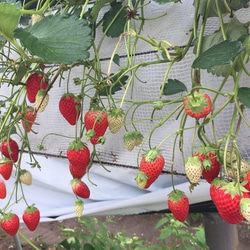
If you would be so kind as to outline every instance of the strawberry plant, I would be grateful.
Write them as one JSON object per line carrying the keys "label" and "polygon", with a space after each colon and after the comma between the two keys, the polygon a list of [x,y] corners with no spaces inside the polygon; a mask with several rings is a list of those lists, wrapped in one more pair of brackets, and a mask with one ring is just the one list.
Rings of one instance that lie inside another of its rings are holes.
{"label": "strawberry plant", "polygon": [[[68,171],[72,178],[72,183],[65,184],[77,201],[76,215],[80,216],[84,200],[92,196],[91,186],[98,188],[98,183],[92,182],[90,169],[97,164],[109,173],[107,165],[112,161],[112,165],[129,167],[136,171],[133,182],[140,189],[153,190],[163,171],[171,176],[172,187],[175,192],[175,176],[182,174],[190,184],[190,192],[203,181],[211,184],[211,197],[219,211],[225,204],[219,204],[216,195],[226,196],[225,200],[235,205],[233,215],[227,210],[219,212],[222,218],[230,223],[238,223],[243,219],[247,209],[244,201],[240,211],[240,201],[248,195],[249,179],[247,174],[250,169],[248,143],[243,143],[249,136],[249,110],[250,106],[249,67],[250,42],[249,27],[249,0],[206,0],[202,1],[156,0],[147,3],[143,0],[127,1],[81,1],[69,0],[57,2],[52,0],[36,1],[8,1],[2,0],[0,4],[0,149],[1,156],[0,173],[4,179],[0,181],[0,196],[3,201],[0,208],[0,220],[4,222],[13,217],[12,208],[22,200],[28,208],[32,206],[22,184],[32,187],[32,171],[37,168],[42,171],[44,166],[36,159],[38,154],[63,158],[69,165]],[[190,22],[174,21],[174,25],[164,19],[168,10],[173,8],[184,11]],[[175,35],[176,30],[185,33],[184,41],[178,40]],[[13,190],[6,190],[6,184],[13,178]],[[219,183],[215,180],[228,180],[230,184]],[[238,220],[229,220],[228,217],[238,215]],[[91,185],[85,184],[86,177]],[[159,25],[151,26],[157,20]],[[27,154],[29,161],[23,161]],[[149,27],[159,27],[160,31]],[[123,182],[125,177],[119,176]]]}

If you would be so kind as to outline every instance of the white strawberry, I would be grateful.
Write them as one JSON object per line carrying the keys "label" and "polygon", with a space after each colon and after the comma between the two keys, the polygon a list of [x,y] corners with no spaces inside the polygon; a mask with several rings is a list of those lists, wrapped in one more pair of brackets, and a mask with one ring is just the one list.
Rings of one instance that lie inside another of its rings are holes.
{"label": "white strawberry", "polygon": [[186,175],[190,182],[194,184],[199,182],[200,178],[202,174],[202,163],[198,156],[191,156],[189,157],[188,157],[186,162],[185,165],[185,169]]}
{"label": "white strawberry", "polygon": [[20,179],[21,182],[26,185],[31,185],[32,183],[32,174],[27,170],[21,170],[19,179]]}
{"label": "white strawberry", "polygon": [[249,222],[250,222],[250,198],[242,198],[240,202],[240,211],[244,218]]}
{"label": "white strawberry", "polygon": [[74,205],[74,209],[75,213],[78,218],[82,216],[84,204],[82,200],[78,199],[76,199]]}

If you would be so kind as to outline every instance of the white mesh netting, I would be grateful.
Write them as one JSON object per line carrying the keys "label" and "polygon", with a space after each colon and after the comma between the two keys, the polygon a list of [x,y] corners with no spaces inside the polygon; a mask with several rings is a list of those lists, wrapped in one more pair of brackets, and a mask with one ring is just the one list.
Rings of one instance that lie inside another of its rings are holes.
{"label": "white mesh netting", "polygon": [[[75,127],[68,124],[59,112],[58,104],[61,97],[66,91],[67,72],[64,72],[64,79],[59,87],[57,81],[49,92],[50,100],[45,112],[38,114],[36,121],[39,125],[34,125],[33,129],[38,133],[28,135],[32,151],[52,159],[49,166],[45,159],[41,160],[46,166],[42,166],[42,170],[33,170],[34,184],[38,191],[25,188],[28,193],[39,192],[40,196],[35,202],[44,204],[44,216],[64,215],[71,216],[74,197],[71,196],[70,187],[70,175],[68,171],[68,164],[66,158],[66,151],[75,134]],[[165,201],[159,202],[163,194],[159,192],[159,199],[154,207],[152,197],[145,207],[143,200],[141,207],[137,209],[126,200],[132,196],[140,203],[138,196],[149,192],[136,189],[134,179],[136,171],[128,169],[137,169],[138,146],[131,152],[127,151],[123,143],[124,127],[116,135],[109,134],[104,145],[98,145],[97,150],[101,161],[111,170],[111,174],[105,172],[98,163],[93,165],[91,171],[95,183],[99,180],[101,184],[97,187],[91,185],[91,199],[85,203],[90,205],[89,209],[99,206],[90,202],[111,200],[116,198],[121,201],[125,199],[123,203],[113,210],[108,205],[105,212],[98,212],[105,214],[147,211],[151,209],[166,209]],[[174,46],[186,47],[193,24],[193,6],[190,0],[183,0],[182,3],[160,5],[153,2],[145,7],[144,17],[148,18],[167,14],[159,19],[148,21],[143,30],[142,35],[154,37],[158,40],[167,40]],[[159,100],[160,87],[168,65],[164,63],[140,68],[136,74],[141,81],[135,80],[133,87],[133,101],[138,102],[150,100]],[[169,78],[176,79],[186,84],[188,91],[191,87],[191,66],[195,57],[191,49],[182,61],[174,64],[169,74]],[[154,107],[150,104],[139,107],[134,114],[134,120],[149,119],[135,123],[136,128],[145,136],[157,124],[157,120],[150,121],[150,117]],[[180,119],[176,120],[176,114],[161,127],[156,130],[152,136],[151,147],[157,146],[165,137],[178,129],[180,125]],[[229,128],[233,109],[229,105],[215,120],[216,133],[218,138],[223,137]],[[156,59],[156,52],[147,44],[139,39],[136,48],[135,64],[142,62],[148,62]],[[100,53],[102,71],[107,73],[110,57],[119,39],[105,38]],[[243,121],[237,140],[244,159],[249,159],[249,137],[250,133]],[[161,148],[166,162],[164,170],[170,173],[171,158],[173,147],[174,135],[163,143]],[[217,89],[223,78],[214,76],[202,70],[201,80],[203,86]],[[175,153],[174,169],[176,173],[184,176],[184,169],[181,155],[177,146]],[[184,142],[185,156],[190,155],[193,130],[187,130],[184,134]],[[169,175],[163,175],[151,189],[161,192],[160,188],[171,186]],[[210,18],[207,23],[205,34],[215,33],[219,26],[218,18]],[[167,117],[178,104],[166,105],[161,111],[155,111],[154,117]],[[126,61],[126,48],[123,39],[116,53],[120,55],[120,64],[124,65]],[[73,82],[73,78],[82,77],[82,66],[72,68],[68,81]],[[208,193],[200,195],[201,190],[197,189],[192,195],[194,203],[208,198]],[[249,21],[249,9],[237,11],[237,17],[243,22]],[[65,186],[56,187],[52,176],[47,176],[46,171],[51,174],[53,168],[60,170],[56,174],[56,181],[61,184],[65,183]],[[233,86],[233,82],[230,77],[221,92],[230,92]],[[51,201],[57,212],[51,212],[51,203],[46,207],[46,197],[50,196],[59,198]],[[250,82],[249,76],[242,74],[240,86],[249,86]],[[122,110],[129,109],[131,91],[129,91]],[[118,104],[124,93],[123,89],[114,95]],[[81,88],[72,84],[70,88],[70,92],[77,94]],[[215,111],[226,101],[221,97],[217,99]],[[5,86],[1,86],[1,95],[8,95],[9,89]],[[96,31],[96,41],[98,44],[102,34],[101,28]],[[194,126],[193,118],[188,118],[186,126],[190,127]],[[46,137],[43,142],[44,150],[40,151],[37,148],[45,135]],[[209,126],[206,126],[206,132],[209,138],[213,137]],[[250,121],[250,111],[244,110],[245,118]],[[119,67],[113,63],[110,72],[115,72]],[[163,96],[162,100],[173,99],[181,94],[169,97]],[[89,109],[89,105],[85,103],[83,114]],[[130,123],[127,127],[130,131],[134,129]],[[85,140],[85,135],[83,139],[91,149],[91,144]],[[62,137],[54,134],[61,134],[72,138]],[[185,177],[175,182],[185,182]],[[122,196],[123,188],[126,188],[126,194]],[[142,149],[148,150],[147,142]],[[130,204],[131,210],[124,209]],[[42,191],[41,187],[46,187],[47,191]],[[130,114],[126,122],[130,122]],[[52,157],[61,157],[62,159],[56,159]],[[94,92],[90,90],[88,96]],[[110,194],[110,189],[115,193]],[[250,69],[250,63],[246,66]],[[101,177],[106,178],[103,182]],[[125,175],[127,179],[123,180]],[[213,97],[213,93],[209,94]]]}

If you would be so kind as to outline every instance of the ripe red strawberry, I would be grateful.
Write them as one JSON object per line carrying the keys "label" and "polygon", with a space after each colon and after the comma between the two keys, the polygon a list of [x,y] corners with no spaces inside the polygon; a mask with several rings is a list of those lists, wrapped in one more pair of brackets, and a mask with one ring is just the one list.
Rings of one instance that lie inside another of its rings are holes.
{"label": "ripe red strawberry", "polygon": [[47,89],[48,85],[45,75],[38,73],[33,73],[32,76],[31,74],[27,80],[26,85],[27,96],[28,100],[32,103],[35,103],[36,99],[37,92],[41,89]]}
{"label": "ripe red strawberry", "polygon": [[148,150],[143,156],[140,163],[140,171],[145,173],[148,177],[147,182],[144,188],[146,189],[150,187],[150,186],[159,176],[164,166],[165,162],[164,158],[160,152],[156,149],[150,149],[152,150]]}
{"label": "ripe red strawberry", "polygon": [[186,220],[189,210],[189,201],[186,195],[182,191],[178,190],[173,190],[168,196],[168,206],[173,215],[178,221],[183,222]]}
{"label": "ripe red strawberry", "polygon": [[250,171],[248,171],[245,175],[244,180],[243,178],[243,183],[241,183],[245,186],[243,187],[246,188],[246,190],[250,191]]}
{"label": "ripe red strawberry", "polygon": [[84,182],[79,179],[73,179],[71,182],[72,189],[73,193],[74,193],[78,196],[82,198],[85,198],[86,199],[90,197],[90,191],[88,187]]}
{"label": "ripe red strawberry", "polygon": [[25,224],[28,228],[30,231],[34,231],[39,223],[40,219],[40,211],[33,205],[29,206],[28,206],[24,212],[22,217]]}
{"label": "ripe red strawberry", "polygon": [[202,164],[198,156],[191,156],[189,157],[188,157],[186,162],[185,165],[185,169],[186,175],[190,182],[194,184],[199,182],[200,178],[202,174]]}
{"label": "ripe red strawberry", "polygon": [[107,116],[108,121],[108,125],[111,132],[112,133],[114,134],[117,133],[124,124],[125,114],[122,110],[118,108],[114,108],[111,112],[108,113],[108,118]]}
{"label": "ripe red strawberry", "polygon": [[82,216],[84,205],[83,201],[79,199],[76,199],[74,205],[74,209],[75,213],[78,218]]}
{"label": "ripe red strawberry", "polygon": [[[240,223],[244,218],[240,211],[240,206],[241,196],[244,198],[250,198],[250,194],[245,192],[243,188],[240,184],[233,181],[223,185],[215,190],[214,189],[213,198],[214,204],[215,204],[219,214],[221,218],[227,222],[227,223],[234,224]],[[218,181],[216,179],[212,182],[212,186],[214,182],[214,181]]]}
{"label": "ripe red strawberry", "polygon": [[103,136],[105,133],[108,126],[107,113],[103,112],[105,111],[95,110],[89,110],[85,115],[84,119],[87,132],[87,140],[91,140],[89,141],[94,145],[96,145],[98,142],[99,137]]}
{"label": "ripe red strawberry", "polygon": [[18,158],[19,149],[18,146],[17,142],[15,140],[9,139],[10,140],[5,140],[1,143],[0,148],[1,153],[6,157],[13,161],[13,162],[17,162]]}
{"label": "ripe red strawberry", "polygon": [[5,199],[6,197],[6,187],[5,183],[1,178],[0,181],[0,199]]}
{"label": "ripe red strawberry", "polygon": [[17,232],[19,228],[19,218],[16,214],[11,213],[4,215],[4,216],[1,222],[1,226],[3,230],[7,233],[12,236],[16,235]]}
{"label": "ripe red strawberry", "polygon": [[186,113],[190,116],[197,119],[202,118],[206,116],[211,112],[212,106],[211,100],[209,96],[203,92],[199,92],[195,91],[194,93],[187,96],[184,101],[184,108]]}
{"label": "ripe red strawberry", "polygon": [[223,178],[217,178],[219,177],[215,178],[211,183],[210,188],[210,196],[215,205],[216,205],[217,197],[217,193],[221,192],[220,191],[220,188],[225,185],[229,183],[228,182],[227,180]]}
{"label": "ripe red strawberry", "polygon": [[0,173],[6,181],[7,180],[10,178],[12,172],[13,166],[13,162],[7,158],[3,158],[1,159],[0,160]]}
{"label": "ripe red strawberry", "polygon": [[26,111],[24,112],[26,113],[20,114],[22,121],[22,125],[24,129],[25,129],[27,133],[30,132],[31,129],[33,124],[34,124],[35,120],[37,116],[37,114],[34,109],[33,107],[28,107]]}
{"label": "ripe red strawberry", "polygon": [[49,101],[49,96],[47,92],[46,94],[46,91],[42,89],[38,91],[36,97],[35,103],[36,111],[39,112],[43,112],[47,106]]}
{"label": "ripe red strawberry", "polygon": [[78,98],[71,93],[67,93],[62,96],[59,102],[59,109],[64,118],[72,125],[75,125],[80,115],[81,111],[81,104]]}
{"label": "ripe red strawberry", "polygon": [[70,143],[70,145],[67,150],[67,157],[70,164],[77,166],[81,165],[83,169],[84,168],[87,168],[89,162],[90,156],[90,152],[87,146],[82,142],[78,140]]}
{"label": "ripe red strawberry", "polygon": [[85,174],[87,170],[87,166],[82,165],[84,164],[76,165],[70,163],[69,165],[69,169],[71,174],[73,177],[74,178],[76,178],[81,179]]}
{"label": "ripe red strawberry", "polygon": [[206,179],[208,183],[211,183],[213,179],[215,179],[218,175],[220,171],[220,164],[217,160],[217,156],[213,150],[212,148],[206,147],[200,147],[196,153],[195,152],[194,156],[198,156],[202,163],[202,176]]}

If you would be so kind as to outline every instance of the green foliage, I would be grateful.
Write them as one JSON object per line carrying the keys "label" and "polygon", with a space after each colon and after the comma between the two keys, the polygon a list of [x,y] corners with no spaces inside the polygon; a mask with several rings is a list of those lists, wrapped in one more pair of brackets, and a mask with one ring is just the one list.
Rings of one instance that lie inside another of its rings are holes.
{"label": "green foliage", "polygon": [[246,87],[243,87],[239,88],[238,92],[238,96],[241,103],[244,104],[245,107],[250,108],[250,88]]}
{"label": "green foliage", "polygon": [[0,34],[4,35],[5,37],[9,39],[13,39],[14,37],[14,30],[17,26],[21,13],[16,4],[0,3]]}
{"label": "green foliage", "polygon": [[187,89],[185,85],[180,81],[176,79],[168,79],[168,80],[164,86],[163,95],[172,95],[186,91],[187,91]]}
{"label": "green foliage", "polygon": [[121,90],[126,84],[126,80],[128,79],[128,76],[122,76],[118,82],[118,76],[115,76],[111,75],[111,84],[107,84],[107,79],[104,79],[102,83],[101,84],[97,86],[97,88],[99,91],[99,95],[102,96],[106,96],[110,94],[112,95],[116,93],[116,92]]}
{"label": "green foliage", "polygon": [[[126,12],[124,9],[124,7],[121,2],[113,2],[112,1],[110,10],[108,12],[107,11],[103,17],[103,32],[105,32],[107,30],[106,36],[114,38],[114,37],[118,37],[124,32],[124,28],[126,21]],[[117,15],[116,19],[114,21],[114,17]]]}
{"label": "green foliage", "polygon": [[83,19],[79,20],[76,15],[59,14],[52,16],[48,16],[44,18],[39,22],[38,22],[28,30],[23,29],[19,28],[15,30],[15,37],[19,39],[24,47],[27,48],[32,55],[35,55],[42,59],[46,62],[52,63],[56,63],[71,64],[77,61],[81,61],[89,57],[88,49],[90,48],[91,44],[91,30],[88,25],[86,20]]}
{"label": "green foliage", "polygon": [[[218,0],[218,3],[221,14],[224,14],[229,13],[229,8],[236,11],[237,10],[244,7],[245,8],[249,7],[248,6],[248,0]],[[218,11],[216,7],[216,0],[211,0],[210,7],[208,14],[208,17],[217,17],[218,15]],[[198,11],[203,17],[205,12],[208,0],[202,0],[204,1],[199,1],[199,9]]]}
{"label": "green foliage", "polygon": [[182,1],[180,0],[153,0],[156,2],[160,4],[164,4],[172,2],[177,3]]}
{"label": "green foliage", "polygon": [[[130,231],[117,232],[115,235],[107,230],[107,225],[115,222],[107,216],[105,222],[101,222],[96,218],[84,217],[78,218],[79,226],[73,229],[69,228],[61,229],[61,232],[67,237],[56,245],[56,249],[62,248],[67,250],[88,249],[105,250],[114,249],[112,250],[141,249],[147,250],[156,249],[160,249],[164,250],[169,249],[195,249],[195,247],[202,249],[208,249],[206,243],[204,229],[202,226],[198,227],[191,227],[187,221],[183,223],[175,220],[172,214],[166,214],[163,218],[159,220],[154,229],[160,232],[159,240],[158,244],[151,244],[145,239],[143,239],[137,236],[130,237],[125,235]],[[167,239],[169,243],[169,238],[172,238],[171,246],[167,246]]]}
{"label": "green foliage", "polygon": [[215,45],[206,51],[202,53],[199,57],[195,59],[192,65],[193,68],[206,69],[210,69],[214,67],[214,66],[221,65],[230,64],[237,55],[243,51],[242,43],[239,41],[232,41],[226,40],[222,42],[216,45]]}

